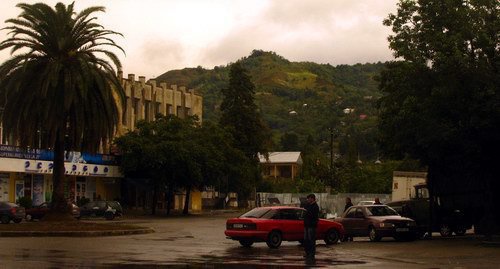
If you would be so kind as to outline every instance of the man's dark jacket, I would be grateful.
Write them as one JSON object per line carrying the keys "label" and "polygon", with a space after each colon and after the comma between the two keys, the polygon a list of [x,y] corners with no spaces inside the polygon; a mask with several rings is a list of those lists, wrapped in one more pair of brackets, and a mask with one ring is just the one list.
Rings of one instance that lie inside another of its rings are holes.
{"label": "man's dark jacket", "polygon": [[317,225],[319,217],[319,208],[316,202],[314,203],[305,205],[306,213],[304,219],[304,227],[317,227]]}

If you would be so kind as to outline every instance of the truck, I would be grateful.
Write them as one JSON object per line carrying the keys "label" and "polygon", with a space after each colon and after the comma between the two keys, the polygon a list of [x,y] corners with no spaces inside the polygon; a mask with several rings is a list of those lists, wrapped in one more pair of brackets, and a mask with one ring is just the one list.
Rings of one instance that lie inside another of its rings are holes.
{"label": "truck", "polygon": [[442,206],[439,197],[435,197],[433,200],[433,209],[432,217],[430,212],[431,202],[429,197],[429,193],[426,182],[414,185],[414,195],[407,199],[396,200],[385,204],[396,210],[401,215],[415,220],[417,224],[420,237],[424,237],[432,228],[432,232],[439,232],[443,237],[447,237],[453,234],[458,235],[464,235],[468,229],[472,229],[472,221],[465,217],[463,210],[456,208],[446,208]]}

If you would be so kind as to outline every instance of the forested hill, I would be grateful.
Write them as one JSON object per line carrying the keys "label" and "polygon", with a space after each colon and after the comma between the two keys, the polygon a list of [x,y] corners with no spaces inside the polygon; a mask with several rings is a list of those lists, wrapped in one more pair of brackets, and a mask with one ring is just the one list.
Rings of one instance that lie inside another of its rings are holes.
{"label": "forested hill", "polygon": [[[372,136],[376,114],[373,104],[380,95],[377,88],[377,83],[374,79],[384,67],[383,63],[332,66],[328,64],[320,64],[309,62],[292,62],[273,52],[254,50],[250,56],[241,59],[242,64],[249,72],[257,89],[256,102],[260,108],[262,116],[273,131],[276,144],[275,150],[299,150],[309,135],[317,144],[326,141],[329,136],[328,127],[336,128],[341,136],[349,131],[351,136],[358,132],[363,133],[365,142],[357,141],[359,145],[361,152],[372,151],[362,145],[372,144]],[[221,101],[221,89],[227,86],[229,69],[229,65],[206,69],[202,67],[168,71],[157,78],[157,81],[165,81],[169,84],[185,85],[195,90],[204,96],[204,120],[216,120],[219,112],[218,107]],[[285,145],[281,147],[279,142],[285,134],[298,138],[296,145]],[[343,112],[347,108],[355,109],[353,113],[347,114]]]}

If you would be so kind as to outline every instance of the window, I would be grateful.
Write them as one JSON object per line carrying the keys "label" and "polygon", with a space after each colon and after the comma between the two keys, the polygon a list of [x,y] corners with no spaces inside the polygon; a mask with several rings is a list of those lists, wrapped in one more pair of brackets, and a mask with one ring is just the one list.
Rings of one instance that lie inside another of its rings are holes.
{"label": "window", "polygon": [[154,111],[154,118],[156,118],[156,115],[160,113],[161,113],[160,107],[161,109],[161,103],[155,102]]}
{"label": "window", "polygon": [[139,103],[139,99],[134,98],[133,101],[133,103],[134,117],[135,115],[134,119],[134,123],[136,123],[140,118],[140,112]]}
{"label": "window", "polygon": [[177,106],[177,117],[182,118],[186,118],[184,117],[183,108],[181,106]]}
{"label": "window", "polygon": [[362,209],[363,208],[356,208],[355,217],[356,218],[363,218],[364,216]]}
{"label": "window", "polygon": [[279,219],[290,220],[299,220],[299,219],[301,216],[301,212],[297,210],[293,209],[282,209],[281,211],[280,209]]}
{"label": "window", "polygon": [[145,120],[148,122],[152,121],[151,120],[150,114],[151,112],[150,110],[151,106],[151,102],[149,101],[145,101],[144,105],[145,113]]}
{"label": "window", "polygon": [[352,208],[349,208],[345,215],[346,218],[354,218],[355,216],[356,208],[354,207],[350,207]]}
{"label": "window", "polygon": [[269,211],[270,211],[269,209],[265,208],[254,208],[254,209],[240,216],[240,218],[259,218],[261,217]]}
{"label": "window", "polygon": [[367,209],[367,213],[368,215],[379,216],[385,216],[398,215],[398,213],[393,209],[387,206],[373,206],[365,208]]}
{"label": "window", "polygon": [[122,124],[125,125],[127,124],[127,109],[128,105],[127,105],[130,99],[131,98],[127,97],[125,103],[124,107],[123,105],[122,118]]}
{"label": "window", "polygon": [[288,166],[280,166],[279,169],[280,177],[287,178],[291,178],[292,176],[291,171],[291,167],[287,165]]}

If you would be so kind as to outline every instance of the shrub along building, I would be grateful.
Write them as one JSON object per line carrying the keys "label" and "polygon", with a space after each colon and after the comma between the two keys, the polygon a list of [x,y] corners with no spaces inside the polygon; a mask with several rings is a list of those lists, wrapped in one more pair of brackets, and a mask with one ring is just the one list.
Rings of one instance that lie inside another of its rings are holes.
{"label": "shrub along building", "polygon": [[[101,147],[101,154],[92,154],[76,152],[66,152],[65,159],[65,194],[68,199],[75,202],[81,198],[109,200],[119,199],[132,207],[145,207],[150,199],[149,190],[145,182],[124,178],[120,171],[114,150],[109,144]],[[155,80],[146,81],[144,76],[140,76],[136,82],[134,74],[129,74],[127,78],[123,78],[123,72],[118,73],[126,94],[126,102],[120,110],[119,124],[117,130],[117,136],[121,135],[135,128],[137,121],[141,120],[152,121],[157,113],[165,115],[174,114],[181,118],[191,115],[197,115],[201,122],[202,116],[202,97],[183,87],[161,83],[157,85]],[[51,199],[52,189],[52,169],[53,151],[34,148],[22,149],[16,146],[16,141],[4,135],[0,121],[0,201],[16,202],[20,198],[26,196],[31,197],[35,206]],[[201,195],[198,191],[192,194],[190,206],[191,210],[201,210]],[[173,205],[175,210],[183,208],[184,202],[183,192],[176,194]],[[164,207],[163,200],[158,199],[160,208]],[[40,141],[45,139],[40,131]]]}

